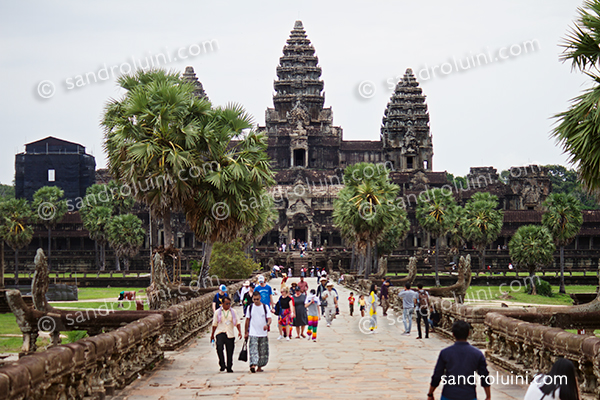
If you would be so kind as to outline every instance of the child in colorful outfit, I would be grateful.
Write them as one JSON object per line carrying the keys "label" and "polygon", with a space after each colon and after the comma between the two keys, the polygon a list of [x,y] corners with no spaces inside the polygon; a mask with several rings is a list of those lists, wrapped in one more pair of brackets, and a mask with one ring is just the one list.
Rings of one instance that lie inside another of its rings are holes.
{"label": "child in colorful outfit", "polygon": [[364,295],[361,294],[359,298],[359,309],[361,313],[361,317],[364,317],[365,315],[366,306],[366,302],[364,298]]}
{"label": "child in colorful outfit", "polygon": [[353,292],[351,292],[349,298],[348,297],[349,304],[349,308],[350,316],[353,316],[354,307],[355,299]]}
{"label": "child in colorful outfit", "polygon": [[308,322],[308,327],[307,331],[309,340],[311,339],[316,342],[318,322],[320,318],[320,301],[316,293],[315,289],[312,289],[307,297],[305,301],[305,307],[307,308]]}

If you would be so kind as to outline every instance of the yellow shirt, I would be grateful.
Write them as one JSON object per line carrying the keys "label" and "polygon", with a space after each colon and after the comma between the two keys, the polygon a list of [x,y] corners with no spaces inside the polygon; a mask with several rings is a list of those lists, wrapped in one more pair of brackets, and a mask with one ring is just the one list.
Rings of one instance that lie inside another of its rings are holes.
{"label": "yellow shirt", "polygon": [[[215,336],[221,333],[226,333],[228,338],[235,338],[233,318],[235,311],[231,308],[226,311],[220,308],[216,310],[213,317],[213,321],[212,326],[217,327],[215,331]],[[221,314],[221,320],[219,323],[218,319],[219,309]],[[239,325],[239,320],[237,320],[237,314],[236,316],[236,321]]]}

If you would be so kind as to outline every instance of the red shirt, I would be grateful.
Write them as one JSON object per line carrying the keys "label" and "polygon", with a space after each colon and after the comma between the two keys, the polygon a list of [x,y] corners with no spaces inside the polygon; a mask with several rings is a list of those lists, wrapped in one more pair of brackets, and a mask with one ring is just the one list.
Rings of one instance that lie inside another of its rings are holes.
{"label": "red shirt", "polygon": [[355,301],[355,297],[351,296],[348,299],[350,305],[353,305]]}
{"label": "red shirt", "polygon": [[301,291],[302,293],[306,293],[308,290],[308,283],[305,281],[300,281],[297,286]]}

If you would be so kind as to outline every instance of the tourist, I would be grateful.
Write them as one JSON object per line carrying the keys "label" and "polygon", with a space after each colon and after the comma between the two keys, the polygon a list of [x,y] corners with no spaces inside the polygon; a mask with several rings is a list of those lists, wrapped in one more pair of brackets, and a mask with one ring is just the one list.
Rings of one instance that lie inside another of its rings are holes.
{"label": "tourist", "polygon": [[258,281],[259,285],[254,288],[255,293],[259,293],[261,297],[261,301],[268,307],[272,309],[273,307],[273,291],[270,285],[266,284],[264,276],[258,275]]}
{"label": "tourist", "polygon": [[366,302],[364,298],[364,295],[361,294],[359,297],[359,309],[361,313],[361,317],[364,317],[365,315],[366,306]]}
{"label": "tourist", "polygon": [[292,278],[290,277],[292,277],[292,269],[290,266],[288,269],[288,277]]}
{"label": "tourist", "polygon": [[285,287],[281,292],[281,296],[278,302],[280,306],[279,321],[280,332],[284,333],[278,337],[278,340],[285,338],[289,341],[292,333],[293,320],[295,315],[295,311],[294,302],[293,298],[289,296],[289,290]]}
{"label": "tourist", "polygon": [[317,332],[318,322],[320,318],[320,309],[319,311],[320,302],[319,298],[316,294],[315,289],[312,289],[307,297],[305,301],[305,306],[307,310],[308,324],[308,337],[309,341],[312,337],[313,342],[316,342],[317,336]]}
{"label": "tourist", "polygon": [[383,316],[387,316],[387,311],[390,305],[389,302],[389,292],[390,282],[389,278],[383,280],[380,291],[381,305],[381,306],[383,310]]}
{"label": "tourist", "polygon": [[321,295],[321,299],[322,303],[325,303],[325,316],[327,323],[327,327],[330,327],[333,320],[335,316],[337,307],[338,306],[337,293],[333,288],[334,284],[330,280],[326,285],[326,289]]}
{"label": "tourist", "polygon": [[374,331],[377,327],[377,299],[378,301],[377,292],[377,288],[375,284],[371,284],[371,287],[369,291],[368,303],[369,303],[370,326],[370,331]]}
{"label": "tourist", "polygon": [[259,292],[253,293],[253,302],[247,310],[245,328],[245,337],[248,342],[248,350],[249,356],[250,370],[253,374],[255,371],[262,372],[262,367],[268,363],[269,356],[268,333],[271,322],[271,318],[266,305],[263,301]]}
{"label": "tourist", "polygon": [[303,292],[298,288],[295,292],[293,299],[295,308],[295,316],[293,324],[296,328],[296,338],[305,338],[306,336],[304,332],[308,323],[307,310],[305,306],[306,296],[305,292]]}
{"label": "tourist", "polygon": [[444,379],[444,385],[440,399],[452,399],[456,400],[469,399],[476,399],[477,397],[475,384],[468,378],[477,374],[480,376],[480,383],[486,394],[486,400],[490,400],[491,396],[490,384],[487,381],[488,372],[484,355],[480,350],[470,345],[467,341],[470,328],[468,323],[462,320],[458,320],[453,323],[452,330],[453,335],[456,340],[454,344],[442,350],[439,355],[431,381],[429,391],[427,395],[429,400],[434,399],[433,395],[435,390],[439,385],[442,379]]}
{"label": "tourist", "polygon": [[548,374],[537,374],[532,381],[523,400],[580,400],[579,388],[577,380],[576,370],[573,363],[569,360],[564,358],[558,358],[551,368]]}
{"label": "tourist", "polygon": [[401,335],[409,335],[411,330],[412,324],[412,318],[414,313],[414,309],[416,304],[418,295],[415,291],[411,290],[411,284],[407,282],[405,285],[405,290],[399,293],[398,296],[402,300],[403,304],[403,321],[405,329],[404,333]]}
{"label": "tourist", "polygon": [[296,282],[292,282],[290,287],[289,292],[290,296],[293,296],[298,288],[298,284]]}
{"label": "tourist", "polygon": [[286,252],[286,245],[284,242],[281,246],[282,250],[282,252]]}
{"label": "tourist", "polygon": [[242,301],[243,303],[243,311],[245,317],[246,313],[248,306],[252,303],[252,299],[254,292],[255,285],[256,284],[252,283],[249,286],[249,290],[246,292]]}
{"label": "tourist", "polygon": [[310,271],[310,276],[313,277],[315,276],[315,268],[313,265]]}
{"label": "tourist", "polygon": [[325,306],[322,301],[322,295],[327,289],[326,285],[327,281],[327,278],[320,278],[319,283],[320,281],[320,283],[315,294],[319,297],[321,305],[321,315],[325,316]]}
{"label": "tourist", "polygon": [[301,278],[304,278],[306,275],[306,268],[302,267],[304,268],[301,268],[300,274]]}
{"label": "tourist", "polygon": [[228,297],[227,291],[227,287],[224,285],[220,285],[218,291],[215,295],[213,299],[212,307],[214,313],[222,305],[223,299]]}
{"label": "tourist", "polygon": [[243,284],[243,285],[240,292],[240,304],[242,307],[243,303],[243,300],[245,295],[249,290],[250,283],[249,281],[245,281]]}
{"label": "tourist", "polygon": [[302,277],[301,275],[300,280],[298,283],[298,288],[301,290],[303,294],[307,294],[308,292],[308,283],[305,281],[303,275]]}
{"label": "tourist", "polygon": [[417,300],[418,304],[417,311],[417,327],[418,335],[417,340],[422,338],[421,324],[421,320],[423,320],[425,327],[425,338],[428,339],[429,337],[429,311],[431,306],[430,301],[429,293],[423,289],[423,285],[420,283],[417,285],[418,289],[418,295]]}
{"label": "tourist", "polygon": [[349,305],[349,310],[350,316],[353,316],[355,299],[353,292],[350,292],[350,296],[348,297]]}
{"label": "tourist", "polygon": [[[238,338],[242,339],[242,333],[239,321],[235,312],[231,307],[231,299],[227,298],[223,299],[222,304],[216,311],[213,317],[211,337],[210,338],[211,343],[216,340],[216,350],[218,355],[220,368],[220,372],[227,370],[228,373],[232,373],[233,355],[235,347],[235,338],[234,325],[238,330]],[[228,358],[226,362],[223,352],[225,347]]]}
{"label": "tourist", "polygon": [[282,278],[280,286],[280,292],[283,292],[283,289],[287,289],[287,283],[288,277],[286,273],[282,273]]}

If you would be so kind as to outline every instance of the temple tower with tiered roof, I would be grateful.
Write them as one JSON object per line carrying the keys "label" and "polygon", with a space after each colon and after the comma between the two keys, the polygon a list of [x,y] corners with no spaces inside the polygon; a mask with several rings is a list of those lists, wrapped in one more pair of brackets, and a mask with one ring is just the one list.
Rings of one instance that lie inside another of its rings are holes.
{"label": "temple tower with tiered roof", "polygon": [[432,171],[433,148],[429,125],[429,116],[424,94],[409,67],[402,78],[398,83],[384,113],[381,130],[381,137],[384,159],[391,162],[396,170],[402,171],[423,170]]}

